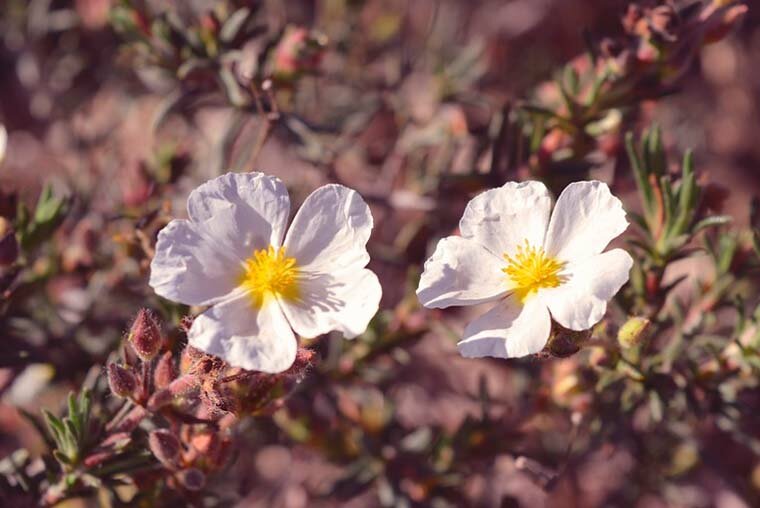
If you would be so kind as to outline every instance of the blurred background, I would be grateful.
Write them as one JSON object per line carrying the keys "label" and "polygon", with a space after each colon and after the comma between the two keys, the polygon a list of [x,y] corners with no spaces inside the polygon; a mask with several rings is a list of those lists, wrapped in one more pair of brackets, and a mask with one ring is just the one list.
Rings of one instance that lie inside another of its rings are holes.
{"label": "blurred background", "polygon": [[[359,191],[371,206],[376,223],[369,249],[384,290],[381,313],[365,336],[350,344],[330,335],[307,344],[319,357],[294,392],[274,407],[235,422],[233,458],[209,477],[207,506],[283,507],[356,506],[748,507],[760,504],[760,421],[748,414],[739,439],[720,424],[721,410],[708,401],[678,418],[642,416],[639,402],[621,410],[589,388],[598,381],[583,355],[508,361],[461,359],[455,346],[465,322],[482,311],[423,311],[413,296],[421,266],[439,238],[455,233],[464,205],[480,190],[511,180],[542,178],[557,194],[568,181],[594,177],[609,182],[630,210],[642,210],[624,147],[624,133],[659,124],[662,145],[673,161],[692,148],[707,208],[733,217],[735,227],[752,227],[751,202],[760,189],[760,11],[750,2],[673,2],[606,0],[397,0],[241,1],[4,0],[0,6],[0,121],[8,135],[0,170],[0,236],[14,230],[19,246],[0,241],[0,457],[27,449],[30,461],[47,447],[21,412],[61,411],[68,391],[94,385],[140,307],[155,309],[167,333],[182,344],[180,317],[189,310],[158,300],[146,283],[156,232],[173,217],[183,217],[186,195],[200,183],[224,172],[259,170],[282,178],[297,203],[321,184],[338,181]],[[618,80],[596,85],[607,94],[585,100],[581,113],[561,104],[562,93],[585,97],[603,71]],[[700,257],[667,271],[664,278],[696,277],[710,265]],[[758,414],[760,394],[750,382],[744,409]],[[6,491],[2,506],[36,506]],[[152,499],[140,506],[182,506],[190,501]],[[60,506],[100,506],[105,500],[66,500]],[[633,308],[624,303],[614,316],[619,322]]]}

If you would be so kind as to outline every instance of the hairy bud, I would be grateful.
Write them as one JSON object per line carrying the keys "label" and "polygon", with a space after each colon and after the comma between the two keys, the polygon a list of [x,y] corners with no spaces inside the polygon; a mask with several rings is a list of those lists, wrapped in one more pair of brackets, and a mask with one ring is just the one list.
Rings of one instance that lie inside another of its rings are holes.
{"label": "hairy bud", "polygon": [[160,389],[151,395],[147,402],[147,408],[151,411],[157,411],[164,407],[169,405],[173,403],[174,397],[171,392],[167,389]]}
{"label": "hairy bud", "polygon": [[137,387],[137,381],[135,375],[130,371],[116,364],[112,363],[107,366],[107,374],[109,386],[113,394],[119,397],[126,397],[134,394]]}
{"label": "hairy bud", "polygon": [[563,327],[556,322],[552,322],[552,326],[549,339],[546,348],[551,355],[558,358],[565,358],[571,356],[579,351],[581,346],[592,334],[592,330],[576,331],[571,330]]}
{"label": "hairy bud", "polygon": [[163,354],[156,364],[154,374],[154,383],[157,388],[166,388],[177,376],[176,368],[175,368],[172,355],[170,351]]}
{"label": "hairy bud", "polygon": [[148,440],[150,449],[154,456],[165,466],[171,469],[175,469],[179,466],[181,445],[177,437],[167,430],[163,429],[160,429],[150,432]]}
{"label": "hairy bud", "polygon": [[162,340],[160,330],[158,324],[150,311],[141,308],[133,324],[129,334],[129,339],[137,355],[144,361],[148,361],[154,358],[158,353],[162,346]]}

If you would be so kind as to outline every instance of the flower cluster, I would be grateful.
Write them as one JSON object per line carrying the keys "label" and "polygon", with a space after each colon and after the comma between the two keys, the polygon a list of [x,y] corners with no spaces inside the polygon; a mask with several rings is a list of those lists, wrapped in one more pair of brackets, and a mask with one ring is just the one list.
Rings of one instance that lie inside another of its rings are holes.
{"label": "flower cluster", "polygon": [[[372,228],[371,211],[355,191],[336,185],[324,186],[308,196],[285,234],[290,199],[281,181],[259,173],[229,174],[200,185],[188,198],[189,220],[173,220],[159,235],[149,284],[163,297],[190,305],[212,306],[195,319],[188,333],[189,344],[234,366],[267,372],[280,372],[292,366],[297,348],[294,332],[309,339],[336,329],[350,339],[363,332],[378,309],[381,291],[377,277],[364,267],[369,260],[365,246]],[[417,295],[425,306],[439,308],[499,301],[493,309],[467,327],[459,347],[464,356],[518,357],[542,351],[549,337],[552,319],[569,330],[586,331],[603,318],[607,303],[627,280],[633,259],[623,250],[602,251],[628,227],[622,205],[605,184],[597,181],[573,183],[562,193],[551,216],[551,196],[541,182],[511,183],[480,194],[469,203],[460,223],[461,236],[442,239],[423,272]]]}

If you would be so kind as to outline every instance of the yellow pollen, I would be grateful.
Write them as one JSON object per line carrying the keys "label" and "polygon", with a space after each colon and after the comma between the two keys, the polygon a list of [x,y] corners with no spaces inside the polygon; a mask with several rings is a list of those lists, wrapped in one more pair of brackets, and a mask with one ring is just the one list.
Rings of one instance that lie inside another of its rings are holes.
{"label": "yellow pollen", "polygon": [[276,295],[288,300],[296,300],[299,296],[299,290],[298,286],[299,272],[295,258],[286,256],[284,247],[275,249],[272,245],[265,249],[256,250],[251,257],[246,260],[244,266],[244,271],[239,280],[241,286],[249,292],[255,307],[261,308],[268,297]]}
{"label": "yellow pollen", "polygon": [[565,263],[548,256],[543,249],[534,247],[526,240],[524,244],[517,247],[517,252],[512,256],[505,253],[503,256],[508,263],[507,267],[502,269],[514,285],[514,292],[523,303],[528,297],[543,288],[552,288],[560,286],[565,280],[560,271],[564,268]]}

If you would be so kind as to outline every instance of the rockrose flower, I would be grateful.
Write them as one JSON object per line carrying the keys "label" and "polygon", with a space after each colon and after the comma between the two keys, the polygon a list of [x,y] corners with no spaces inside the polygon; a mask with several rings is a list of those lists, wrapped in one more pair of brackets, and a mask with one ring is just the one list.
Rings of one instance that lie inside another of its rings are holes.
{"label": "rockrose flower", "polygon": [[628,253],[620,249],[603,252],[612,239],[620,235],[628,226],[622,204],[601,181],[571,183],[561,194],[552,213],[552,200],[546,187],[540,182],[509,183],[478,195],[469,202],[460,223],[461,237],[453,236],[442,239],[426,264],[416,293],[425,307],[440,308],[495,302],[494,307],[468,325],[458,346],[462,355],[468,357],[520,357],[541,351],[549,337],[552,319],[564,327],[576,331],[589,329],[605,315],[607,303],[627,281],[633,261]]}
{"label": "rockrose flower", "polygon": [[159,233],[155,256],[151,264],[150,286],[162,297],[189,305],[211,306],[194,320],[188,334],[190,345],[224,360],[233,366],[271,373],[285,371],[296,357],[297,341],[294,333],[309,338],[335,330],[350,338],[362,333],[377,310],[382,289],[375,274],[364,268],[369,260],[366,246],[373,224],[369,208],[357,192],[339,185],[326,185],[313,192],[296,214],[286,234],[290,203],[286,188],[279,179],[259,173],[236,174],[229,173],[205,183],[193,191],[188,198],[188,220],[173,220]]}

